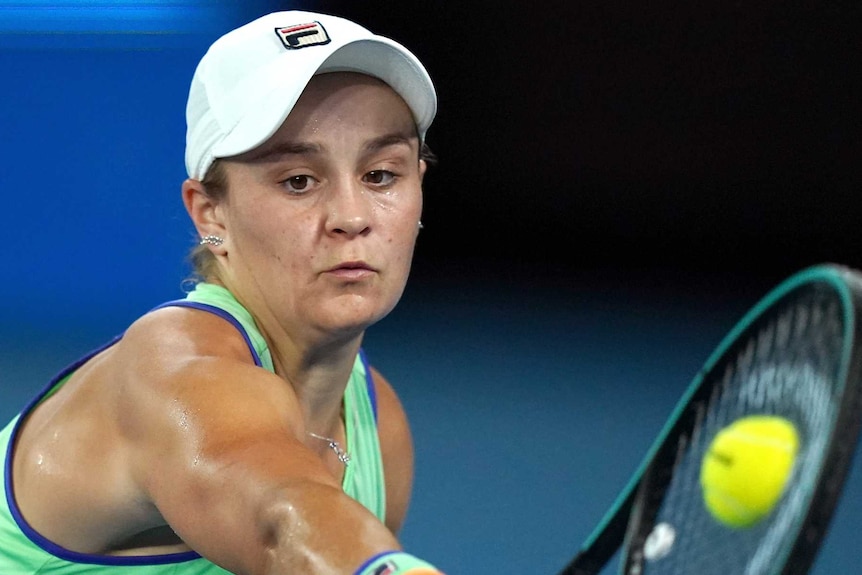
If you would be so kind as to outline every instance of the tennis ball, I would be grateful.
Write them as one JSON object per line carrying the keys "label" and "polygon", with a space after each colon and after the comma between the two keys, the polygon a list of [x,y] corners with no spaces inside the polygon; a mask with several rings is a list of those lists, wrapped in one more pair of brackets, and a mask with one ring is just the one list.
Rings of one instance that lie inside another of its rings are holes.
{"label": "tennis ball", "polygon": [[755,524],[771,511],[781,496],[788,480],[799,448],[799,437],[795,426],[785,418],[769,415],[753,415],[738,419],[718,432],[712,441],[702,461],[700,473],[700,482],[706,508],[717,521],[732,528],[746,528]]}

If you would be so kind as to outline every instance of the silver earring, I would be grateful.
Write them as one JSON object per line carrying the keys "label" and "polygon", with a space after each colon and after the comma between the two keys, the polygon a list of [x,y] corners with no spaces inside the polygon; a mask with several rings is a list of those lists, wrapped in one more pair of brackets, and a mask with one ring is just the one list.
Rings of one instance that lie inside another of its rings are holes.
{"label": "silver earring", "polygon": [[214,235],[207,235],[202,237],[198,245],[209,245],[217,247],[223,245],[224,239],[218,236]]}
{"label": "silver earring", "polygon": [[418,223],[418,229],[420,230],[424,229],[424,226],[421,220],[419,220]]}

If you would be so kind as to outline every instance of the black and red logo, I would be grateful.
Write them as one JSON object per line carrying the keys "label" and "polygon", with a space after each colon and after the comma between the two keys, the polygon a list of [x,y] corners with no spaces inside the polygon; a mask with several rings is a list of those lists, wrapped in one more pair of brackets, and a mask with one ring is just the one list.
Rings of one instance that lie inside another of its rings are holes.
{"label": "black and red logo", "polygon": [[331,40],[323,26],[318,22],[314,22],[286,27],[276,28],[275,31],[285,47],[289,49],[298,49],[311,46],[328,44]]}

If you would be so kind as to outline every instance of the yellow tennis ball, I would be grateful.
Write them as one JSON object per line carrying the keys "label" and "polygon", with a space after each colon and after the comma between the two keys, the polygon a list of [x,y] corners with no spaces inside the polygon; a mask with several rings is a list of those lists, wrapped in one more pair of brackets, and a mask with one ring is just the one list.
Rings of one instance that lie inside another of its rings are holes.
{"label": "yellow tennis ball", "polygon": [[785,418],[769,415],[754,415],[738,419],[730,425],[720,430],[710,444],[701,464],[700,479],[705,505],[713,517],[721,523],[733,528],[744,528],[754,525],[770,512],[782,495],[791,472],[799,446],[799,437],[795,426]]}

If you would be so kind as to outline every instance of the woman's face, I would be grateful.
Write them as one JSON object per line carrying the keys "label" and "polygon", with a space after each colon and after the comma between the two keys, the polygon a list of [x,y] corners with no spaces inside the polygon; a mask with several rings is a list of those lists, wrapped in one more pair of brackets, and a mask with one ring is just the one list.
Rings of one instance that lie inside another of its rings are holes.
{"label": "woman's face", "polygon": [[278,323],[267,330],[304,331],[309,337],[352,336],[388,314],[400,298],[409,274],[422,207],[421,183],[427,165],[419,159],[419,141],[410,109],[390,87],[374,78],[354,73],[332,73],[315,76],[280,129],[262,147],[224,162],[228,185],[227,199],[216,207],[225,225],[225,254],[221,276],[226,286],[261,320]]}

